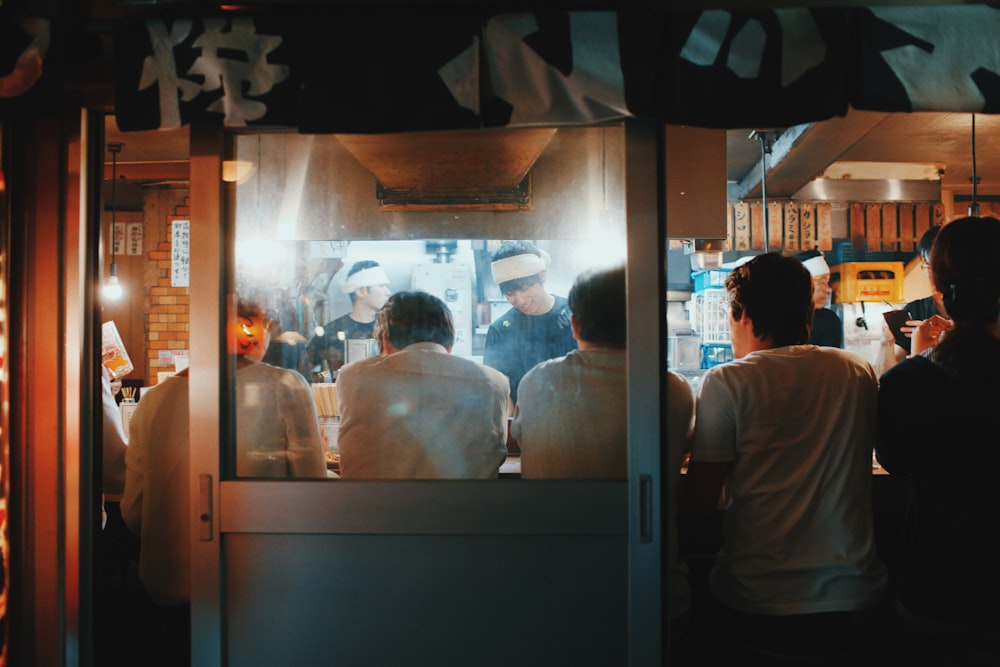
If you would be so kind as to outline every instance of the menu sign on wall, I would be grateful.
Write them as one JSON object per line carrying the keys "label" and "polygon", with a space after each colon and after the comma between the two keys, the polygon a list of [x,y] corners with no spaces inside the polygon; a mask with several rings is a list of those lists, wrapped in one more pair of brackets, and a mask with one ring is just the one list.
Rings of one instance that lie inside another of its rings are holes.
{"label": "menu sign on wall", "polygon": [[172,220],[171,266],[171,287],[188,287],[190,276],[190,220]]}

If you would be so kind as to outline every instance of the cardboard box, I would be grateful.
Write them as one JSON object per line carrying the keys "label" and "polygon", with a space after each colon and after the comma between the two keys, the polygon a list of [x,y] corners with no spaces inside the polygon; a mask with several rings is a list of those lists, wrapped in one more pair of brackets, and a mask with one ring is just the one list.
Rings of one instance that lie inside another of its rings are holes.
{"label": "cardboard box", "polygon": [[887,262],[847,262],[831,267],[830,280],[834,303],[875,302],[885,302],[896,303],[903,302],[904,263],[899,261]]}

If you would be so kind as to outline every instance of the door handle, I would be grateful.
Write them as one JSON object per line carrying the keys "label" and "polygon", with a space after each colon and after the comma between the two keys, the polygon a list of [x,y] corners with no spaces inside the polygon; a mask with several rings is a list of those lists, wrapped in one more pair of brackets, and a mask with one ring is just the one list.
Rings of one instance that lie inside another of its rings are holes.
{"label": "door handle", "polygon": [[638,479],[639,521],[639,538],[641,543],[650,543],[653,539],[653,483],[652,476],[647,474],[641,474]]}
{"label": "door handle", "polygon": [[211,541],[213,537],[212,483],[212,476],[208,474],[201,474],[199,477],[199,505],[198,510],[199,532],[199,539],[202,541]]}

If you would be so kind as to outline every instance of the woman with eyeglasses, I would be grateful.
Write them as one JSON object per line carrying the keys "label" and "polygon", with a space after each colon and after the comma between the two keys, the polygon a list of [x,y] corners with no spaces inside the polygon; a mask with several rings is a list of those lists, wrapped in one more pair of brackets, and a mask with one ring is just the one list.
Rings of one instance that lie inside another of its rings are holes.
{"label": "woman with eyeglasses", "polygon": [[[931,247],[940,227],[936,224],[923,233],[918,243],[918,252],[921,258],[921,267],[931,284],[932,294],[926,297],[914,300],[905,304],[904,308],[911,316],[899,330],[909,339],[920,324],[935,315],[946,317],[941,294],[934,289],[930,260],[929,258]],[[883,326],[883,337],[875,365],[876,370],[880,375],[909,355],[912,350],[899,346],[896,342],[892,333],[887,326]]]}

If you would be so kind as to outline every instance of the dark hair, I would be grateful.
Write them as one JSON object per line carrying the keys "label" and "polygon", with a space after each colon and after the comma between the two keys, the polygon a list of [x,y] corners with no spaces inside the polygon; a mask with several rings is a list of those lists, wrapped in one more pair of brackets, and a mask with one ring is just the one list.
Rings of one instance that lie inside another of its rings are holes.
{"label": "dark hair", "polygon": [[398,292],[392,295],[377,313],[374,325],[374,335],[381,347],[383,337],[389,341],[396,349],[402,349],[414,343],[423,342],[434,342],[449,348],[455,342],[455,330],[450,309],[441,299],[427,292],[417,290]]}
{"label": "dark hair", "polygon": [[580,338],[589,343],[625,349],[627,340],[626,318],[627,320],[625,268],[623,266],[610,269],[585,271],[577,277],[568,295],[568,305],[578,325]]}
{"label": "dark hair", "polygon": [[[527,254],[532,254],[541,258],[542,253],[532,242],[528,241],[515,240],[502,242],[492,255],[491,261],[495,262],[501,259]],[[526,289],[541,282],[540,273],[502,282],[498,286],[502,294],[506,296],[514,292]]]}
{"label": "dark hair", "polygon": [[930,252],[934,241],[941,227],[939,224],[931,227],[921,235],[917,245],[918,254],[924,261],[929,261]]}
{"label": "dark hair", "polygon": [[1000,352],[1000,343],[995,336],[993,328],[1000,314],[1000,276],[994,264],[1000,243],[1000,220],[992,217],[969,216],[954,220],[941,227],[931,249],[930,260],[935,288],[942,296],[945,310],[955,324],[936,346],[931,354],[932,359],[948,369],[982,367],[985,359],[996,359]]}
{"label": "dark hair", "polygon": [[810,336],[814,311],[811,275],[799,259],[772,252],[756,256],[751,260],[733,269],[726,279],[725,285],[729,293],[731,311],[734,318],[739,319],[745,311],[753,323],[753,333],[757,336],[771,339],[774,347],[806,343]]}
{"label": "dark hair", "polygon": [[268,319],[259,299],[256,297],[244,297],[238,299],[237,308],[237,316],[241,319],[250,319],[259,318]]}
{"label": "dark hair", "polygon": [[[378,262],[371,260],[359,260],[354,263],[347,274],[348,279],[355,274],[362,270],[381,266]],[[349,291],[349,298],[353,307],[357,297],[354,290]]]}

